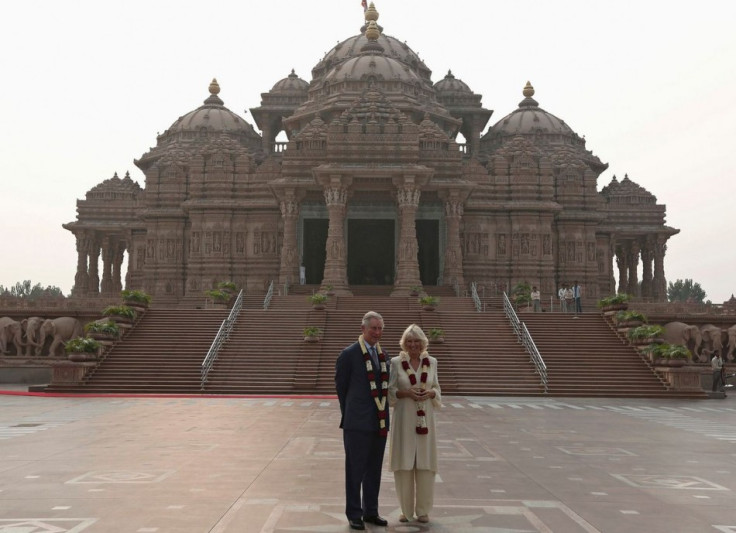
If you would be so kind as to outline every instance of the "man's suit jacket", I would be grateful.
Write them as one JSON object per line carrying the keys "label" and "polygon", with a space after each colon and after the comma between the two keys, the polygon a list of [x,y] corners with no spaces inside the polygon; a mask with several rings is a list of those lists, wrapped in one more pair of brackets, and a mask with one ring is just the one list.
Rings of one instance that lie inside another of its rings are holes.
{"label": "man's suit jacket", "polygon": [[[378,408],[371,392],[370,383],[368,379],[365,361],[359,342],[356,342],[342,351],[338,357],[336,364],[335,381],[341,412],[340,428],[348,430],[375,432],[379,432]],[[380,368],[375,369],[376,385],[379,391],[381,387]],[[386,429],[389,429],[389,410],[387,402],[386,407]],[[385,352],[387,373],[390,371],[390,358]],[[387,397],[387,391],[381,391],[383,395]]]}

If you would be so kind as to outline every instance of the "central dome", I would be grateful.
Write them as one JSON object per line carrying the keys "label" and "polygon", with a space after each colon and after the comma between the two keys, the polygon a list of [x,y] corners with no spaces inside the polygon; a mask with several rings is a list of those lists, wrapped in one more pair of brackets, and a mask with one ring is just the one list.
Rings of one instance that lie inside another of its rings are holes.
{"label": "central dome", "polygon": [[411,48],[404,42],[383,33],[383,28],[375,23],[378,18],[378,13],[372,5],[366,12],[366,23],[360,30],[360,34],[351,37],[339,43],[328,52],[324,57],[312,70],[312,83],[318,82],[336,66],[359,55],[367,49],[382,50],[383,55],[405,65],[414,72],[417,76],[431,85],[431,71]]}
{"label": "central dome", "polygon": [[402,81],[410,83],[419,82],[420,78],[417,73],[401,62],[392,58],[370,52],[367,52],[339,64],[329,71],[324,77],[325,82],[349,80],[368,80],[373,77],[378,80],[389,80]]}

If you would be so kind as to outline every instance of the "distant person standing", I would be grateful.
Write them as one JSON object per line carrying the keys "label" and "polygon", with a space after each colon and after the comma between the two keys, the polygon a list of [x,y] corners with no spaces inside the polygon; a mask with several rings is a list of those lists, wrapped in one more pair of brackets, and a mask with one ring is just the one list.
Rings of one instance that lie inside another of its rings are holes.
{"label": "distant person standing", "polygon": [[304,265],[302,263],[299,268],[299,274],[300,284],[303,285],[306,283],[306,269]]}
{"label": "distant person standing", "polygon": [[712,373],[713,378],[712,381],[712,392],[719,391],[723,389],[725,384],[723,374],[723,360],[719,351],[714,351],[711,361]]}
{"label": "distant person standing", "polygon": [[574,299],[573,292],[572,288],[566,286],[565,291],[565,302],[566,312],[574,312]]}
{"label": "distant person standing", "polygon": [[563,283],[558,291],[558,296],[560,304],[560,309],[563,313],[567,313],[566,294],[566,287]]}
{"label": "distant person standing", "polygon": [[582,293],[582,289],[577,280],[575,280],[572,289],[572,293],[574,301],[575,309],[576,314],[582,313],[581,299]]}
{"label": "distant person standing", "polygon": [[539,291],[536,286],[532,286],[531,298],[534,312],[541,312],[541,295]]}

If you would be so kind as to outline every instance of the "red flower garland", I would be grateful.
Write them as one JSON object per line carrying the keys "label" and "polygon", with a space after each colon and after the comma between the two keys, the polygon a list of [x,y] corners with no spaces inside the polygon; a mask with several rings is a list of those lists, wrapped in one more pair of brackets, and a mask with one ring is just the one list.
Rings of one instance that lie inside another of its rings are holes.
{"label": "red flower garland", "polygon": [[385,437],[388,433],[386,426],[387,413],[386,408],[388,393],[388,372],[386,362],[386,358],[379,344],[377,344],[380,369],[381,391],[381,397],[379,397],[379,391],[376,382],[376,374],[362,335],[361,334],[359,341],[362,350],[367,372],[367,377],[370,384],[371,394],[376,404],[378,410],[379,428],[379,435]]}
{"label": "red flower garland", "polygon": [[[416,433],[419,434],[424,435],[428,434],[428,428],[426,424],[426,413],[423,408],[424,406],[424,401],[416,403],[417,407],[417,416]],[[426,385],[428,377],[428,372],[430,365],[430,361],[427,355],[421,359],[420,364],[422,371],[420,375],[420,379],[421,387],[426,390]],[[411,385],[416,387],[417,383],[417,379],[416,374],[410,365],[406,357],[402,357],[401,366],[407,374]]]}

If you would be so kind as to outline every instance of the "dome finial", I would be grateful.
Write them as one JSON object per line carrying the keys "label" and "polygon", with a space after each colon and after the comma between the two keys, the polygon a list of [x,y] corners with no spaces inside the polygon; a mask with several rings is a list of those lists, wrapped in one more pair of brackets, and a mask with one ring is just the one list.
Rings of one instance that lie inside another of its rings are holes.
{"label": "dome finial", "polygon": [[532,97],[535,93],[535,91],[533,87],[529,81],[528,80],[523,90],[523,96],[528,98]]}
{"label": "dome finial", "polygon": [[379,18],[379,14],[375,7],[374,3],[372,2],[371,2],[368,8],[364,13],[366,22],[371,21],[377,22],[378,18]]}
{"label": "dome finial", "polygon": [[213,77],[212,81],[209,86],[209,90],[210,94],[215,95],[219,94],[220,90],[220,87],[215,77],[214,79]]}
{"label": "dome finial", "polygon": [[225,103],[217,96],[220,91],[220,87],[215,77],[209,85],[210,96],[204,101],[205,104],[210,105],[217,105],[221,106]]}
{"label": "dome finial", "polygon": [[368,24],[365,33],[366,38],[370,41],[377,41],[381,34],[377,24],[374,20],[368,21]]}
{"label": "dome finial", "polygon": [[519,104],[520,107],[538,107],[538,102],[531,97],[535,94],[535,91],[529,80],[527,82],[523,90],[523,94],[525,98]]}

